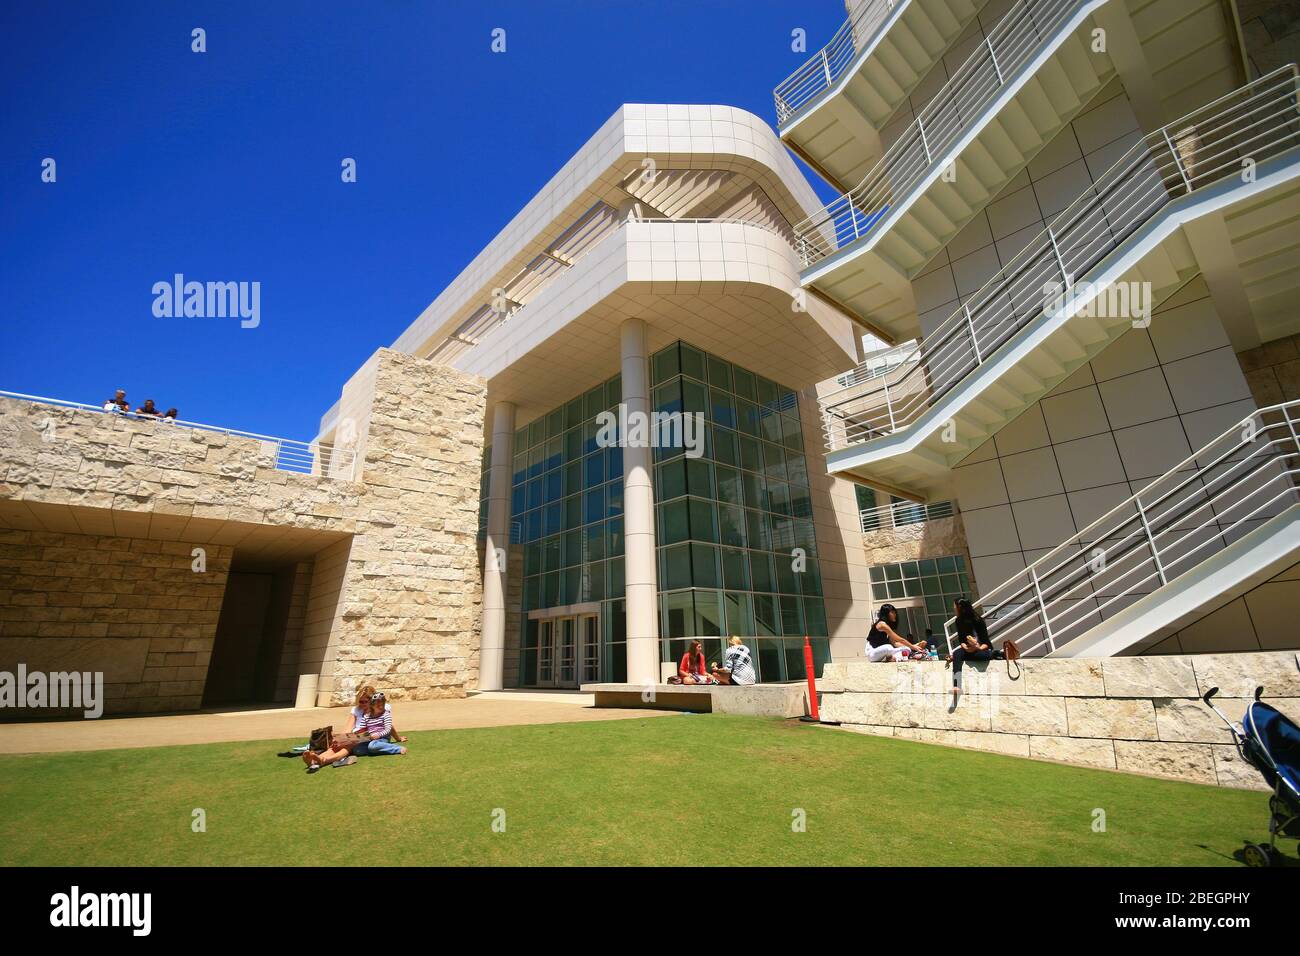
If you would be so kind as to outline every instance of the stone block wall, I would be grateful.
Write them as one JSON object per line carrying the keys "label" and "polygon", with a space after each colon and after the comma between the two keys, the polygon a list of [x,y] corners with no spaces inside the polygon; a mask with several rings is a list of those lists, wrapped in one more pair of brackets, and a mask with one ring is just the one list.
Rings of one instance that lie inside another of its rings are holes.
{"label": "stone block wall", "polygon": [[341,407],[369,407],[358,445],[365,451],[359,470],[366,506],[358,515],[354,536],[320,554],[308,597],[300,666],[306,671],[320,670],[319,703],[345,703],[358,685],[368,681],[413,699],[462,696],[476,683],[481,625],[482,576],[476,544],[486,387],[482,379],[399,352],[381,348],[371,361],[374,375],[359,379],[368,396],[344,394]]}
{"label": "stone block wall", "polygon": [[[273,443],[44,403],[0,399],[0,617],[0,671],[49,659],[64,669],[104,670],[124,712],[198,708],[229,568],[253,547],[272,544],[296,576],[274,697],[294,700],[299,681],[319,679],[317,702],[341,702],[360,681],[374,682],[397,697],[463,696],[477,681],[482,576],[475,546],[486,389],[482,379],[382,348],[350,383],[349,407],[365,409],[356,446],[365,450],[354,481],[276,470]],[[211,582],[201,584],[189,567],[193,545],[205,546]]]}
{"label": "stone block wall", "polygon": [[[193,709],[200,706],[233,548],[209,547],[204,573],[192,571],[191,544],[109,536],[0,529],[0,668],[12,672],[16,663],[24,663],[30,672],[103,671],[106,715]],[[21,720],[67,715],[57,709],[35,711],[0,709],[0,719]]]}
{"label": "stone block wall", "polygon": [[1240,721],[1257,685],[1265,687],[1265,700],[1294,719],[1300,716],[1300,660],[1294,652],[1086,659],[1038,659],[1022,661],[1018,679],[1010,679],[1005,661],[966,665],[963,694],[955,708],[950,701],[951,671],[941,662],[874,664],[856,661],[826,664],[822,684],[822,717],[856,731],[1238,788],[1266,789],[1258,773],[1239,758],[1227,726],[1198,698],[1213,685],[1221,688],[1215,703],[1234,721]]}

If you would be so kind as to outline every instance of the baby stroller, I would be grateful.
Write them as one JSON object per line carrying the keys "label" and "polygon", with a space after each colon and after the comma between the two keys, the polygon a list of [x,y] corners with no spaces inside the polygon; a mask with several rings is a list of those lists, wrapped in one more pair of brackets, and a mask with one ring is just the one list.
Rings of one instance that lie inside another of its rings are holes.
{"label": "baby stroller", "polygon": [[1252,867],[1264,867],[1281,864],[1282,857],[1276,846],[1277,836],[1300,837],[1300,728],[1275,708],[1261,701],[1264,687],[1258,687],[1240,725],[1233,724],[1211,701],[1219,689],[1213,686],[1205,694],[1202,699],[1232,730],[1236,747],[1243,760],[1255,767],[1274,790],[1270,800],[1270,844],[1247,844],[1243,852],[1245,862]]}

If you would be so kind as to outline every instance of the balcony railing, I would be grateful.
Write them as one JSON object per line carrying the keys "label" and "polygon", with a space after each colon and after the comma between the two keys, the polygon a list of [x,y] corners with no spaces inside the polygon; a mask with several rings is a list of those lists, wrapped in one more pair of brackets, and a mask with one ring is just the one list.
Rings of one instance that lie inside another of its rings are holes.
{"label": "balcony railing", "polygon": [[951,517],[954,513],[953,502],[949,501],[921,504],[905,501],[896,501],[888,504],[862,510],[860,514],[861,528],[863,533],[881,530],[887,530],[927,522],[940,518]]}
{"label": "balcony railing", "polygon": [[[356,456],[354,449],[343,449],[315,442],[304,442],[179,419],[166,419],[120,412],[106,411],[100,406],[0,390],[0,397],[72,409],[79,412],[112,418],[128,419],[151,424],[157,428],[160,435],[169,434],[171,429],[188,429],[254,440],[261,443],[263,456],[279,470],[345,480],[355,480],[354,469]],[[57,439],[57,424],[50,433]]]}
{"label": "balcony railing", "polygon": [[1045,46],[1090,0],[1018,0],[987,34],[985,39],[932,98],[858,186],[795,226],[799,239],[795,247],[806,269],[832,253],[870,235],[886,214],[932,172],[969,127]]}
{"label": "balcony railing", "polygon": [[907,5],[910,0],[866,0],[852,17],[846,20],[836,32],[831,41],[775,88],[774,97],[779,127],[787,122],[822,92],[832,86],[849,68],[860,51],[871,46],[890,13]]}
{"label": "balcony railing", "polygon": [[827,447],[833,450],[901,430],[911,424],[1035,318],[1067,305],[1071,295],[1083,295],[1075,284],[1169,202],[1215,183],[1244,175],[1242,170],[1300,146],[1300,109],[1296,67],[1290,64],[1201,108],[1138,141],[1042,232],[918,346],[912,359],[876,381],[822,396],[822,417]]}
{"label": "balcony railing", "polygon": [[[1049,654],[1145,595],[1180,576],[1300,500],[1295,481],[1300,470],[1300,401],[1293,401],[1254,412],[1005,583],[986,593],[981,602],[992,641],[1015,640],[1023,653],[1032,656]],[[949,648],[955,647],[955,619],[944,624]]]}

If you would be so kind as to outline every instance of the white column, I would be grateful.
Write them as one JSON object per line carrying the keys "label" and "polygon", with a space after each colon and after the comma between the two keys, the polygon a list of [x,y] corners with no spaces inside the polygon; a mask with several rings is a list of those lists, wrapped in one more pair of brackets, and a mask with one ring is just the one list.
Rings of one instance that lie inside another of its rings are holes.
{"label": "white column", "polygon": [[488,476],[488,502],[484,568],[482,625],[478,689],[483,690],[499,690],[503,688],[507,574],[507,552],[509,541],[511,477],[515,412],[515,406],[507,402],[497,402],[493,408],[491,451]]}
{"label": "white column", "polygon": [[[660,677],[659,623],[657,588],[655,520],[652,451],[648,442],[639,447],[623,447],[626,634],[627,638],[627,681],[634,684],[658,684]],[[644,320],[630,318],[620,325],[622,398],[629,419],[642,414],[648,418],[651,409],[648,359]]]}

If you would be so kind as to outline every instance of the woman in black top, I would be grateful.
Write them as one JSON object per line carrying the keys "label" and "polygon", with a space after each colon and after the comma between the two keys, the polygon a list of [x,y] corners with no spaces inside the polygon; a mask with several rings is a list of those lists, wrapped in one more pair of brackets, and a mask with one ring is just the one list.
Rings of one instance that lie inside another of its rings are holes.
{"label": "woman in black top", "polygon": [[873,662],[886,661],[898,661],[907,659],[909,653],[922,657],[927,643],[914,644],[897,633],[895,629],[898,623],[897,609],[891,604],[883,604],[879,610],[877,619],[869,631],[865,650],[868,660]]}
{"label": "woman in black top", "polygon": [[965,661],[986,661],[992,659],[993,651],[984,620],[975,611],[970,601],[965,599],[956,599],[954,605],[956,634],[961,639],[961,643],[948,658],[953,663],[953,680],[952,693],[955,700],[962,692],[962,668]]}

